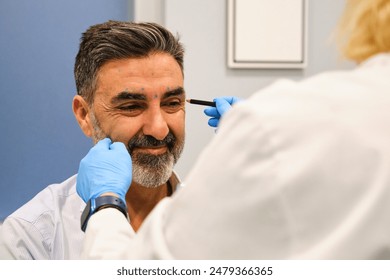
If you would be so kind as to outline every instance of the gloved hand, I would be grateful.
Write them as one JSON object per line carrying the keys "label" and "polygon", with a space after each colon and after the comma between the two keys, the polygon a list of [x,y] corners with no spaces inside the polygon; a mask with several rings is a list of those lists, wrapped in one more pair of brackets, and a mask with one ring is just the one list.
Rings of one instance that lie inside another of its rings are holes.
{"label": "gloved hand", "polygon": [[105,138],[97,143],[80,162],[76,186],[77,192],[82,199],[86,202],[92,198],[95,198],[104,193],[111,192],[117,194],[125,202],[125,196],[130,186],[132,179],[132,165],[131,158],[124,144],[120,142],[112,143],[109,138]]}
{"label": "gloved hand", "polygon": [[209,126],[214,127],[218,127],[220,119],[225,113],[231,109],[232,105],[240,101],[241,101],[241,99],[237,97],[232,96],[228,96],[226,97],[222,97],[216,98],[215,97],[214,102],[216,102],[216,107],[209,107],[204,110],[204,112],[207,116],[211,117],[208,122]]}

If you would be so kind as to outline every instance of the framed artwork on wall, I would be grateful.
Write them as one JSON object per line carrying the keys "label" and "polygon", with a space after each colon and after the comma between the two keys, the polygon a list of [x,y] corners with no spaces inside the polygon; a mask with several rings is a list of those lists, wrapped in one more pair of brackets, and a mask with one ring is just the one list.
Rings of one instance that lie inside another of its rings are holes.
{"label": "framed artwork on wall", "polygon": [[307,38],[308,0],[228,0],[228,67],[233,68],[277,68],[281,69],[290,68],[304,68],[307,64]]}

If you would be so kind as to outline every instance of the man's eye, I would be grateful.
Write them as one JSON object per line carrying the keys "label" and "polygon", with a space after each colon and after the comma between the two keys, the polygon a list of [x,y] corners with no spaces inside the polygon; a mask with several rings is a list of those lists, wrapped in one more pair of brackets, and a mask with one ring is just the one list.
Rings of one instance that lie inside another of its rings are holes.
{"label": "man's eye", "polygon": [[165,112],[169,113],[173,113],[177,112],[183,108],[183,104],[184,102],[180,100],[173,100],[171,101],[167,101],[162,103],[161,106],[165,111]]}
{"label": "man's eye", "polygon": [[179,106],[182,104],[179,102],[170,102],[166,104],[171,107]]}
{"label": "man's eye", "polygon": [[165,102],[161,105],[164,106],[174,108],[174,107],[178,107],[182,105],[182,102],[180,100],[177,100],[173,101]]}
{"label": "man's eye", "polygon": [[130,111],[135,110],[139,110],[143,108],[141,105],[135,104],[131,104],[133,105],[128,105],[120,106],[119,109],[122,110]]}

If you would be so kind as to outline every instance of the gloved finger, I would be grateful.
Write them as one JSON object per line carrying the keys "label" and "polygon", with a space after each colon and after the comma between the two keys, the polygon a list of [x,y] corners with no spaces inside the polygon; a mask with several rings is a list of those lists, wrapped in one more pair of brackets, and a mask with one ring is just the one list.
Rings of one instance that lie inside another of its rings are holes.
{"label": "gloved finger", "polygon": [[218,127],[219,121],[219,119],[217,118],[210,118],[208,121],[209,126],[214,127]]}
{"label": "gloved finger", "polygon": [[208,107],[204,109],[204,113],[208,116],[210,117],[214,117],[219,118],[220,116],[220,115],[216,107]]}
{"label": "gloved finger", "polygon": [[218,97],[224,99],[230,104],[233,105],[238,102],[241,101],[242,101],[242,99],[235,96],[225,96],[221,97]]}
{"label": "gloved finger", "polygon": [[122,142],[112,142],[114,143],[110,144],[109,149],[112,150],[127,150],[125,146]]}
{"label": "gloved finger", "polygon": [[223,97],[223,98],[232,105],[240,101],[241,99],[235,96],[227,96]]}
{"label": "gloved finger", "polygon": [[232,105],[238,102],[242,101],[242,99],[234,96],[232,97],[231,98],[231,102],[230,102]]}
{"label": "gloved finger", "polygon": [[[122,158],[120,159],[124,160],[124,164],[126,161],[126,163],[131,165],[131,157],[127,149],[126,148],[125,144],[124,144],[121,142],[115,142],[110,145],[110,149],[111,151],[116,153],[116,155],[117,159]],[[131,166],[130,167],[131,169]]]}
{"label": "gloved finger", "polygon": [[231,105],[228,101],[223,98],[215,98],[214,100],[216,103],[216,108],[221,116],[230,109],[231,109],[232,106]]}
{"label": "gloved finger", "polygon": [[98,149],[104,149],[108,150],[112,141],[111,140],[110,138],[105,138],[101,140],[95,145],[95,147],[93,148]]}

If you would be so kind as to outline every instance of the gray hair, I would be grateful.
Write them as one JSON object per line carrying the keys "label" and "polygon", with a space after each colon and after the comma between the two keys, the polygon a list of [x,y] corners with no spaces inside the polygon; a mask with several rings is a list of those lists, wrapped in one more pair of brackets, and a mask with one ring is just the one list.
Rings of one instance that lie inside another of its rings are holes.
{"label": "gray hair", "polygon": [[143,23],[112,21],[109,21],[104,23],[91,26],[82,35],[79,50],[75,60],[74,73],[76,83],[77,93],[83,97],[90,106],[93,102],[97,79],[97,74],[101,66],[105,63],[112,60],[131,58],[143,58],[155,53],[166,53],[171,55],[177,62],[184,74],[183,60],[184,54],[184,48],[177,35],[176,38],[171,32],[162,26],[155,23]]}

